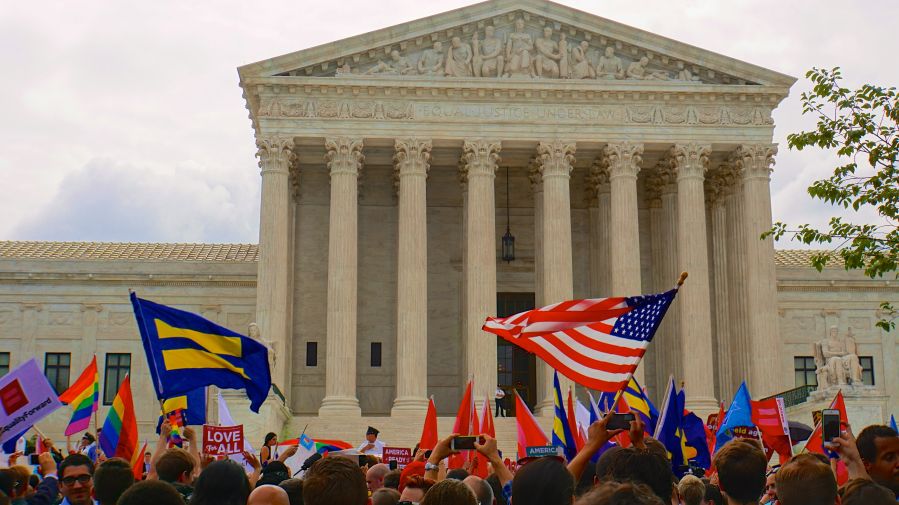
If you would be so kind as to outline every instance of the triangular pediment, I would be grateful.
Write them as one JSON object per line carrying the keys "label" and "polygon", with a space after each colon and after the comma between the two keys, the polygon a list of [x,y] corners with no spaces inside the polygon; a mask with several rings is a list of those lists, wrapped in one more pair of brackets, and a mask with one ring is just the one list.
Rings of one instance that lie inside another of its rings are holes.
{"label": "triangular pediment", "polygon": [[484,79],[510,78],[519,79],[591,79],[626,82],[659,80],[685,84],[760,85],[789,88],[795,78],[565,6],[544,0],[490,0],[481,3],[247,65],[238,69],[242,79],[282,76],[350,79],[375,78],[423,80]]}

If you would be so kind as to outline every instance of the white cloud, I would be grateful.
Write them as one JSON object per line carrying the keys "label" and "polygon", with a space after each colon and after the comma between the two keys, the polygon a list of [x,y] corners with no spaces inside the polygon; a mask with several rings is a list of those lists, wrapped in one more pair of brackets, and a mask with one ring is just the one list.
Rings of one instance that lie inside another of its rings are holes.
{"label": "white cloud", "polygon": [[[0,238],[82,239],[87,240],[256,241],[259,180],[250,125],[237,82],[237,66],[467,5],[468,1],[423,2],[414,0],[319,2],[278,0],[250,5],[235,0],[207,3],[162,0],[154,2],[84,0],[77,2],[39,1],[6,4],[0,14],[0,96],[5,97],[0,133]],[[842,0],[735,0],[731,1],[609,0],[563,0],[571,6],[672,38],[799,77],[811,66],[842,66],[851,83],[872,82],[889,85],[899,81],[899,67],[892,64],[899,3],[888,0],[848,3]],[[794,222],[814,222],[832,211],[812,202],[804,190],[811,180],[826,176],[837,161],[824,153],[787,151],[786,134],[815,124],[800,115],[799,93],[808,86],[801,80],[776,113],[775,141],[782,144],[772,185],[775,218]],[[140,218],[142,230],[126,225],[124,217]],[[227,208],[236,214],[221,217]]]}

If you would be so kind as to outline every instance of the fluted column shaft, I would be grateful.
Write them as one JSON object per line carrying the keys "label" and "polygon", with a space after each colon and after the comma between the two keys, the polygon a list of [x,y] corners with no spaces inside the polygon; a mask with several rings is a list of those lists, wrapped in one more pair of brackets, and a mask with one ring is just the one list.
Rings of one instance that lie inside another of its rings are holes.
{"label": "fluted column shaft", "polygon": [[[289,352],[291,333],[289,329],[289,283],[290,247],[288,242],[290,217],[289,168],[295,157],[292,151],[294,142],[291,138],[275,136],[261,136],[257,141],[259,163],[262,178],[258,267],[257,280],[256,320],[262,337],[272,343],[273,351],[283,357]],[[273,383],[277,384],[285,395],[291,395],[290,362],[286,359],[278,359],[271,373]]]}
{"label": "fluted column shaft", "polygon": [[358,177],[364,158],[362,153],[363,143],[361,138],[338,137],[325,139],[326,153],[325,158],[330,174],[330,202],[326,340],[326,369],[325,394],[319,415],[360,415],[361,411],[356,394],[356,382],[358,239],[357,227],[358,215]]}
{"label": "fluted column shaft", "polygon": [[[573,167],[576,146],[574,142],[556,140],[551,142],[539,142],[537,150],[537,165],[542,177],[543,190],[542,229],[543,235],[542,250],[543,275],[542,304],[547,305],[569,300],[573,297],[572,246],[571,231],[570,184],[570,174]],[[552,369],[548,365],[545,369],[543,397],[538,409],[541,415],[546,415],[552,411]],[[560,384],[564,391],[573,382],[560,375]]]}
{"label": "fluted column shaft", "polygon": [[678,258],[681,269],[691,274],[688,283],[683,286],[679,295],[680,321],[683,363],[687,395],[688,408],[704,415],[718,409],[714,394],[714,373],[711,365],[712,353],[711,320],[708,263],[708,252],[704,187],[704,177],[711,148],[704,145],[688,144],[675,146],[671,153],[677,176],[678,198]]}
{"label": "fluted column shaft", "polygon": [[496,315],[496,213],[494,185],[501,144],[497,141],[479,139],[465,141],[460,166],[467,181],[467,191],[465,216],[466,226],[464,273],[466,293],[463,310],[466,315],[466,327],[464,340],[466,375],[473,378],[475,402],[481,406],[485,398],[492,399],[496,390],[497,374],[497,350],[495,337],[481,329],[487,317]]}
{"label": "fluted column shaft", "polygon": [[[643,145],[628,142],[607,144],[603,152],[603,159],[608,168],[611,190],[611,228],[616,231],[610,235],[611,292],[608,296],[633,296],[642,293],[641,278],[637,178],[642,163]],[[641,383],[644,378],[643,367],[638,367],[634,375]]]}
{"label": "fluted column shaft", "polygon": [[398,263],[397,320],[397,393],[392,412],[396,414],[425,411],[427,407],[427,238],[426,180],[430,164],[431,140],[413,139],[397,139],[395,145],[396,153],[394,159],[399,182]]}
{"label": "fluted column shaft", "polygon": [[740,165],[743,181],[743,199],[744,211],[742,228],[746,237],[746,253],[747,322],[752,349],[766,349],[765,353],[755,353],[751,362],[750,389],[754,395],[763,397],[784,390],[780,364],[782,344],[778,334],[777,319],[777,293],[773,241],[771,237],[760,240],[762,233],[770,229],[772,222],[771,211],[770,174],[777,148],[771,144],[742,145],[737,151],[735,162]]}

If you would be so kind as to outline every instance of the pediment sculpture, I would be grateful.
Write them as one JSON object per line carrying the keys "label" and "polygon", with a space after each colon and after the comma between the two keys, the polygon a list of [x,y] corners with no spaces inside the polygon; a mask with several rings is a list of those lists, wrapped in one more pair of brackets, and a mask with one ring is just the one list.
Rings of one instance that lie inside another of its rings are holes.
{"label": "pediment sculpture", "polygon": [[827,338],[814,344],[814,356],[816,367],[816,373],[818,385],[818,391],[823,391],[830,387],[847,385],[856,386],[863,386],[862,369],[858,355],[857,345],[850,329],[845,335],[841,337],[836,326],[830,326]]}
{"label": "pediment sculpture", "polygon": [[692,83],[715,83],[752,84],[736,77],[720,74],[693,64],[657,54],[598,35],[572,29],[567,30],[561,24],[545,21],[540,24],[526,22],[525,17],[519,16],[510,23],[469,25],[381,48],[384,56],[378,59],[375,48],[332,61],[305,67],[279,75],[327,77],[385,77],[424,76],[434,78],[480,78],[604,80],[639,81],[653,80]]}

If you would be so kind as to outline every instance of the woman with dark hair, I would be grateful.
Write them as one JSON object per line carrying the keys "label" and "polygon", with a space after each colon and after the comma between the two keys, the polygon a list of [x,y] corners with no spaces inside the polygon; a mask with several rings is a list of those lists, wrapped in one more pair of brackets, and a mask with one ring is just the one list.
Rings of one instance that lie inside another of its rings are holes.
{"label": "woman with dark hair", "polygon": [[270,432],[265,435],[263,446],[260,451],[260,463],[264,466],[271,461],[277,460],[278,456],[277,452],[278,442],[277,436],[274,432]]}
{"label": "woman with dark hair", "polygon": [[190,505],[246,505],[251,489],[250,483],[244,470],[240,465],[230,460],[212,462],[200,475],[196,482]]}

